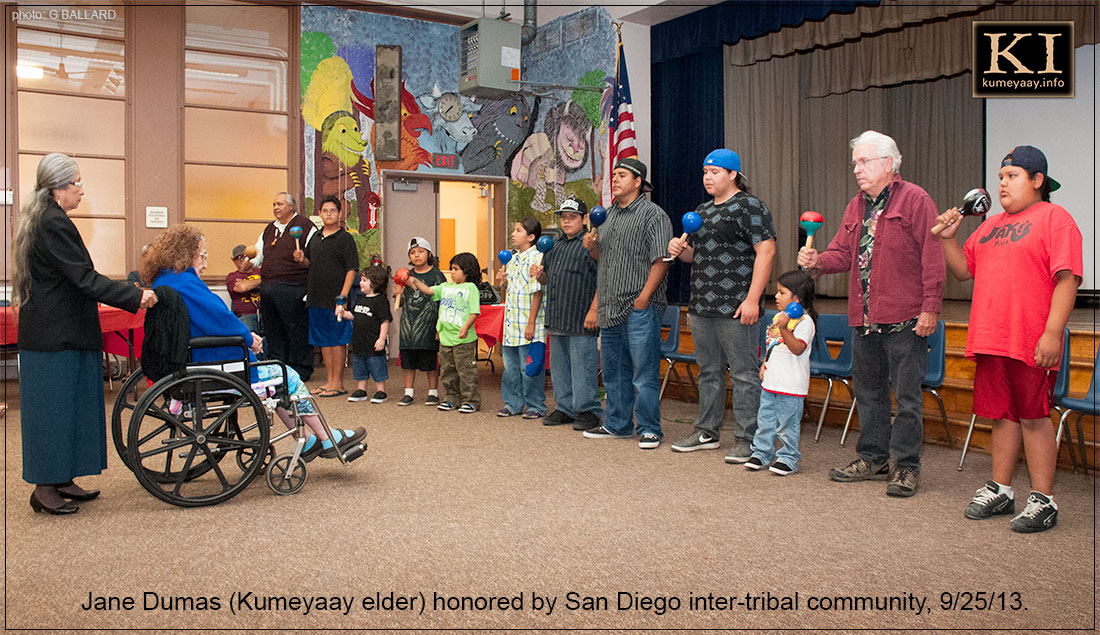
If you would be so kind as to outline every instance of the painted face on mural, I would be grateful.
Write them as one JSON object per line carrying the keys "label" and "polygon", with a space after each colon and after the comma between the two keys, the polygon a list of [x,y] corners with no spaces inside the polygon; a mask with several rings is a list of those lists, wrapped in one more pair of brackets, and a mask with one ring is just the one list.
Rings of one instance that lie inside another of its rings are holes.
{"label": "painted face on mural", "polygon": [[575,170],[581,167],[587,154],[587,142],[581,131],[577,130],[569,120],[563,120],[557,137],[558,153],[564,165],[571,170]]}

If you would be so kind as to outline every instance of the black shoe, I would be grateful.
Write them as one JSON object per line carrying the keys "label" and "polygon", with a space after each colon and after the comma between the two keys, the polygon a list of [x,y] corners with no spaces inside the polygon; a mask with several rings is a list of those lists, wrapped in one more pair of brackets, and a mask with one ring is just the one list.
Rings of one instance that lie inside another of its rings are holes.
{"label": "black shoe", "polygon": [[44,511],[52,515],[62,515],[76,513],[80,507],[69,501],[64,502],[60,507],[50,507],[41,502],[37,497],[35,492],[32,492],[30,499],[30,505],[35,513]]}
{"label": "black shoe", "polygon": [[58,493],[63,498],[71,500],[84,502],[96,499],[101,494],[100,490],[84,490],[81,494],[67,493],[60,488],[65,487],[70,487],[76,485],[71,481],[64,485],[58,486]]}
{"label": "black shoe", "polygon": [[546,426],[554,426],[573,423],[576,419],[567,415],[560,410],[556,409],[544,418],[543,425]]}
{"label": "black shoe", "polygon": [[579,431],[585,431],[594,429],[600,426],[600,419],[594,412],[584,412],[578,414],[573,424],[573,429]]}

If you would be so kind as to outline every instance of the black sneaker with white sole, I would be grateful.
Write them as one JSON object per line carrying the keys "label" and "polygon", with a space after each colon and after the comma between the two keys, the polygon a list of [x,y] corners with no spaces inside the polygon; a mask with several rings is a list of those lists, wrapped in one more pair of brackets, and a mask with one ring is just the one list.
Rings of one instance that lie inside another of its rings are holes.
{"label": "black sneaker with white sole", "polygon": [[441,403],[438,395],[429,394],[426,398],[424,405],[429,407],[433,406],[437,406]]}
{"label": "black sneaker with white sole", "polygon": [[966,517],[972,519],[984,519],[999,515],[1012,514],[1015,510],[1014,499],[1001,491],[1000,487],[995,481],[988,481],[986,485],[976,491],[975,495],[964,511]]}
{"label": "black sneaker with white sole", "polygon": [[448,401],[444,401],[437,405],[437,409],[441,411],[452,411],[458,409],[453,403]]}
{"label": "black sneaker with white sole", "polygon": [[1052,499],[1036,491],[1032,491],[1029,495],[1027,505],[1023,511],[1011,520],[1010,525],[1013,531],[1024,533],[1033,533],[1045,531],[1055,526],[1057,522],[1058,508]]}
{"label": "black sneaker with white sole", "polygon": [[641,433],[638,438],[638,445],[640,449],[654,449],[660,446],[661,439],[656,433]]}
{"label": "black sneaker with white sole", "polygon": [[744,464],[745,468],[749,470],[756,471],[762,470],[765,466],[759,458],[755,456],[751,456]]}
{"label": "black sneaker with white sole", "polygon": [[585,438],[596,439],[622,439],[629,438],[631,435],[621,435],[613,433],[605,427],[601,425],[593,429],[582,432]]}
{"label": "black sneaker with white sole", "polygon": [[398,406],[407,406],[411,405],[414,401],[413,395],[405,394],[398,402]]}
{"label": "black sneaker with white sole", "polygon": [[355,390],[348,398],[348,402],[357,402],[366,401],[369,397],[366,391],[362,390]]}
{"label": "black sneaker with white sole", "polygon": [[383,391],[377,391],[370,400],[372,404],[373,403],[383,403],[387,401],[388,397],[387,393]]}
{"label": "black sneaker with white sole", "polygon": [[785,463],[778,460],[769,467],[769,471],[780,476],[785,476],[794,473],[795,470]]}

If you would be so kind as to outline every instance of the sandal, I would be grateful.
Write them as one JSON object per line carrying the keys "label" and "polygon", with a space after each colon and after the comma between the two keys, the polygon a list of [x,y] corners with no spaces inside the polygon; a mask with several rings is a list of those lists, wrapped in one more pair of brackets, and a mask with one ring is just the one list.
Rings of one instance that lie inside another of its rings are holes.
{"label": "sandal", "polygon": [[328,398],[333,397],[342,396],[347,394],[347,390],[325,390],[315,394],[320,397],[324,398]]}

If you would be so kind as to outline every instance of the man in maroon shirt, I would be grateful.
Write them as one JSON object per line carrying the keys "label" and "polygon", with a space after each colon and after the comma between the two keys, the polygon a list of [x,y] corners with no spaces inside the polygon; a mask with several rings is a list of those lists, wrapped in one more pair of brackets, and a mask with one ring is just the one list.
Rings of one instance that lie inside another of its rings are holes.
{"label": "man in maroon shirt", "polygon": [[[803,247],[798,256],[798,265],[825,273],[850,272],[849,317],[853,341],[853,381],[861,429],[857,448],[858,458],[846,466],[829,471],[833,481],[888,480],[887,495],[903,497],[912,496],[918,487],[923,429],[923,398],[921,386],[927,367],[927,337],[936,329],[946,274],[941,242],[929,232],[936,223],[937,209],[928,194],[918,186],[900,179],[901,156],[893,139],[876,131],[867,131],[851,141],[853,171],[861,191],[848,203],[841,226],[824,253]],[[891,387],[897,402],[897,413],[891,425]]]}

